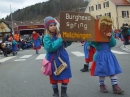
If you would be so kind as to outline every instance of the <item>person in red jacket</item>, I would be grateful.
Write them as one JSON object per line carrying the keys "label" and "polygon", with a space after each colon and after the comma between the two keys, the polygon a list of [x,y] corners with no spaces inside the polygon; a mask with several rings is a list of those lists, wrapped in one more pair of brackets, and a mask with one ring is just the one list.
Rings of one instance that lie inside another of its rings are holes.
{"label": "person in red jacket", "polygon": [[36,49],[36,54],[39,54],[39,50],[41,49],[41,42],[39,34],[35,31],[33,31],[32,37],[33,47],[35,51]]}

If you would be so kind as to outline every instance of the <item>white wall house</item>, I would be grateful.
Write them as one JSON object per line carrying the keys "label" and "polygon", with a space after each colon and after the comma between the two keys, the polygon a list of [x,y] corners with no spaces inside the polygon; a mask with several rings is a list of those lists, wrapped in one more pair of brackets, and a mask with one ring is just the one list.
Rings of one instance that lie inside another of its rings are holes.
{"label": "white wall house", "polygon": [[103,15],[107,15],[111,17],[114,23],[114,27],[118,29],[119,28],[121,27],[123,23],[127,23],[130,24],[130,0],[90,0],[90,1],[85,11],[85,13],[89,13],[96,18],[98,18]]}

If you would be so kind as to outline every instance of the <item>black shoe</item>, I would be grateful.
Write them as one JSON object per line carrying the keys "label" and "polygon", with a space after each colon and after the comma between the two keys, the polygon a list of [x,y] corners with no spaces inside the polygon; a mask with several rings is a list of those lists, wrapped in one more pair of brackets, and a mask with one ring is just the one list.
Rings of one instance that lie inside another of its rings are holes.
{"label": "black shoe", "polygon": [[61,87],[61,97],[68,97],[67,92],[66,94],[67,88],[68,87]]}
{"label": "black shoe", "polygon": [[7,53],[4,53],[4,56],[7,57],[8,56]]}
{"label": "black shoe", "polygon": [[89,66],[85,64],[84,63],[84,68],[79,71],[84,72],[90,71],[88,70]]}
{"label": "black shoe", "polygon": [[15,52],[13,52],[13,56],[15,56]]}
{"label": "black shoe", "polygon": [[54,92],[53,97],[59,97],[59,93],[55,93]]}
{"label": "black shoe", "polygon": [[58,86],[57,88],[53,88],[53,92],[54,91],[53,97],[59,97],[59,95]]}

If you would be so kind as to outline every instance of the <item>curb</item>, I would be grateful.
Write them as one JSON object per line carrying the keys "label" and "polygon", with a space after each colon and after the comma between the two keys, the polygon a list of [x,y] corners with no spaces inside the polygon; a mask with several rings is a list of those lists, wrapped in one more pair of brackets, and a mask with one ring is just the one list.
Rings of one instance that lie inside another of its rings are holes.
{"label": "curb", "polygon": [[129,48],[126,46],[125,45],[121,45],[120,48],[125,51],[130,53],[130,48]]}

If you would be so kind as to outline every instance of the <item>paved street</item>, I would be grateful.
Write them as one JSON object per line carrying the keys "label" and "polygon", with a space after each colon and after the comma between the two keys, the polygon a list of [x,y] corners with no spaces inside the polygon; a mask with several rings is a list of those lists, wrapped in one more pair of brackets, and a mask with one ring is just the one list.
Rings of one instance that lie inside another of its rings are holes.
{"label": "paved street", "polygon": [[[3,57],[3,55],[0,55],[0,63],[1,61],[0,68],[0,97],[52,97],[52,93],[53,93],[51,86],[49,83],[48,77],[42,75],[41,70],[40,72],[41,62],[42,60],[45,55],[45,50],[41,49],[39,55],[36,55],[34,50],[29,50],[19,51],[17,55],[15,56],[10,55],[9,57]],[[112,88],[109,77],[108,79],[107,77],[105,82],[109,91],[108,93],[104,94],[99,92],[99,88],[98,81],[97,77],[94,77],[90,76],[89,72],[83,73],[79,72],[85,62],[84,63],[83,45],[82,47],[80,43],[74,43],[69,47],[67,49],[70,59],[73,77],[72,77],[68,86],[68,93],[69,97],[130,97],[130,75],[129,77],[130,69],[130,53],[124,51],[120,49],[121,41],[118,41],[116,47],[112,48],[112,52],[114,53],[118,60],[122,68],[123,72],[122,74],[118,75],[118,82],[121,88],[125,91],[124,95],[117,95],[112,93]],[[59,87],[60,89],[60,84]]]}

